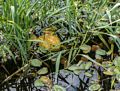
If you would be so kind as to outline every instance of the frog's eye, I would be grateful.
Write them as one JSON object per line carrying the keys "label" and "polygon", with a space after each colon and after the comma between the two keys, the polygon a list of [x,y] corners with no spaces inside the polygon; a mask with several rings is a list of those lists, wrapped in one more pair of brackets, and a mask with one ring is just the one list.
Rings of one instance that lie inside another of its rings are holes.
{"label": "frog's eye", "polygon": [[35,26],[32,31],[33,31],[33,33],[36,37],[40,37],[38,36],[42,35],[42,31],[40,30],[42,30],[40,26]]}

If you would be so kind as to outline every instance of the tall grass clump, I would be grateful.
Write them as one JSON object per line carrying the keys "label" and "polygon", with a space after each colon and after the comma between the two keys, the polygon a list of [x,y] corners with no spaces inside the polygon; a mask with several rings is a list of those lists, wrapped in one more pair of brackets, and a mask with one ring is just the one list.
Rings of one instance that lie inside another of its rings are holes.
{"label": "tall grass clump", "polygon": [[18,55],[22,61],[24,65],[26,63],[27,63],[29,58],[29,54],[28,54],[30,46],[29,46],[27,41],[29,38],[29,33],[31,26],[32,28],[33,22],[33,21],[30,15],[31,12],[33,7],[36,5],[36,1],[35,3],[31,3],[30,0],[25,0],[27,1],[21,0],[10,0],[6,1],[2,1],[2,6],[1,4],[2,10],[2,16],[0,18],[1,25],[2,27],[2,31],[5,37],[6,43],[9,47],[8,49],[9,49],[14,56]]}

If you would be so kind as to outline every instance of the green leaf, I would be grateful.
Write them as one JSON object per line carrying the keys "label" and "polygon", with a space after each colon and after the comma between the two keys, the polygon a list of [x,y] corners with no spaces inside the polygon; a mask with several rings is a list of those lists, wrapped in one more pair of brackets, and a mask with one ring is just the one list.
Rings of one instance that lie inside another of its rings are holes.
{"label": "green leaf", "polygon": [[63,87],[59,85],[54,85],[53,88],[54,91],[65,91],[67,90]]}
{"label": "green leaf", "polygon": [[97,54],[95,56],[96,59],[102,60],[102,56]]}
{"label": "green leaf", "polygon": [[79,75],[81,71],[80,69],[77,69],[73,71],[76,75]]}
{"label": "green leaf", "polygon": [[106,71],[107,70],[103,65],[97,62],[88,56],[89,55],[79,54],[82,56],[88,59],[92,62],[99,66],[103,67]]}
{"label": "green leaf", "polygon": [[92,77],[92,74],[89,72],[85,72],[85,76],[90,77]]}
{"label": "green leaf", "polygon": [[113,75],[114,73],[110,71],[104,71],[103,73],[106,75]]}
{"label": "green leaf", "polygon": [[30,60],[30,62],[31,66],[38,67],[39,67],[43,64],[42,63],[40,60],[36,59],[34,59]]}
{"label": "green leaf", "polygon": [[85,70],[85,68],[86,64],[84,63],[82,63],[79,68],[80,69]]}
{"label": "green leaf", "polygon": [[114,70],[115,75],[116,74],[120,74],[120,69],[116,67]]}
{"label": "green leaf", "polygon": [[68,70],[74,71],[80,69],[80,67],[76,65],[71,65],[73,66],[68,67]]}
{"label": "green leaf", "polygon": [[48,71],[47,67],[45,67],[41,68],[37,73],[40,75],[49,73],[48,72]]}
{"label": "green leaf", "polygon": [[43,82],[39,79],[37,79],[34,83],[35,87],[42,86],[44,86]]}
{"label": "green leaf", "polygon": [[118,74],[117,73],[116,78],[120,83],[120,74]]}
{"label": "green leaf", "polygon": [[92,66],[92,62],[87,62],[85,66],[86,71],[87,70]]}
{"label": "green leaf", "polygon": [[102,49],[98,49],[97,51],[96,49],[96,55],[106,55],[106,51]]}
{"label": "green leaf", "polygon": [[120,56],[116,57],[115,56],[114,62],[113,60],[114,65],[120,67]]}
{"label": "green leaf", "polygon": [[80,48],[83,52],[84,53],[89,53],[91,50],[91,46],[84,44],[80,46]]}
{"label": "green leaf", "polygon": [[97,90],[98,91],[100,89],[100,85],[98,84],[92,84],[89,88],[90,91],[96,91]]}

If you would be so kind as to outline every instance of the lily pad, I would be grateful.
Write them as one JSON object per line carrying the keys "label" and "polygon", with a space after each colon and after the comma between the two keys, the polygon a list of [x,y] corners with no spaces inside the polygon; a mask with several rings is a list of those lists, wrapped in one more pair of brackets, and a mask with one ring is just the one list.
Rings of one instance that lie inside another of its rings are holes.
{"label": "lily pad", "polygon": [[48,73],[48,71],[47,67],[44,67],[40,69],[37,73],[40,75],[42,75]]}
{"label": "lily pad", "polygon": [[120,83],[120,74],[118,74],[117,73],[116,78]]}
{"label": "lily pad", "polygon": [[89,72],[85,72],[85,76],[90,77],[92,77],[92,74]]}
{"label": "lily pad", "polygon": [[96,59],[101,60],[103,59],[101,55],[96,54],[95,57]]}
{"label": "lily pad", "polygon": [[120,74],[120,69],[116,67],[114,70],[115,75],[116,74]]}
{"label": "lily pad", "polygon": [[103,73],[106,75],[113,75],[114,73],[110,71],[104,71]]}
{"label": "lily pad", "polygon": [[96,49],[96,54],[99,55],[103,56],[106,55],[106,51],[102,49],[98,49],[97,51]]}
{"label": "lily pad", "polygon": [[54,85],[53,87],[54,91],[65,91],[67,90],[63,87],[59,85]]}
{"label": "lily pad", "polygon": [[79,66],[75,65],[73,65],[69,67],[69,68],[67,69],[72,71],[80,69]]}
{"label": "lily pad", "polygon": [[72,71],[77,75],[79,75],[81,71],[80,69]]}
{"label": "lily pad", "polygon": [[83,52],[84,53],[89,53],[91,50],[91,46],[84,44],[80,46],[80,48]]}
{"label": "lily pad", "polygon": [[39,67],[43,64],[42,63],[40,60],[36,59],[34,59],[30,60],[30,62],[31,66],[38,67]]}
{"label": "lily pad", "polygon": [[34,83],[35,87],[44,86],[44,83],[39,79],[37,79]]}
{"label": "lily pad", "polygon": [[100,89],[100,85],[98,84],[92,84],[89,88],[90,91],[96,91],[97,90],[98,91]]}
{"label": "lily pad", "polygon": [[92,62],[87,62],[85,66],[85,70],[87,70],[92,66]]}
{"label": "lily pad", "polygon": [[114,65],[120,67],[120,56],[116,57],[115,56],[114,62],[113,60]]}

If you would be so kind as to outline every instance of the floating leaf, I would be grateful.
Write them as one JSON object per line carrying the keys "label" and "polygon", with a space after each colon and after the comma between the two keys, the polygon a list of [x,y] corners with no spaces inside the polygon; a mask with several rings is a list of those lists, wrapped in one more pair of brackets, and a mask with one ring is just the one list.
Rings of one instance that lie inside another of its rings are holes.
{"label": "floating leaf", "polygon": [[101,63],[102,61],[103,63],[103,57],[101,55],[97,55],[96,53],[95,57],[97,62]]}
{"label": "floating leaf", "polygon": [[100,85],[98,84],[92,84],[89,88],[90,91],[96,91],[97,90],[98,91],[100,89]]}
{"label": "floating leaf", "polygon": [[80,46],[80,48],[83,52],[84,53],[89,53],[91,50],[91,46],[84,44]]}
{"label": "floating leaf", "polygon": [[85,72],[85,76],[90,77],[92,77],[92,74],[88,72]]}
{"label": "floating leaf", "polygon": [[101,55],[97,55],[96,53],[95,57],[96,59],[101,60],[103,59]]}
{"label": "floating leaf", "polygon": [[120,83],[120,74],[118,74],[117,73],[116,78]]}
{"label": "floating leaf", "polygon": [[67,69],[72,71],[80,69],[79,66],[75,65],[73,65],[69,67],[69,68]]}
{"label": "floating leaf", "polygon": [[31,61],[30,59],[30,64],[35,67],[39,67],[43,64],[42,63],[40,60],[36,59],[32,59]]}
{"label": "floating leaf", "polygon": [[116,74],[120,74],[120,69],[116,67],[114,70],[115,75]]}
{"label": "floating leaf", "polygon": [[115,56],[114,62],[113,60],[114,65],[120,67],[120,56],[116,57]]}
{"label": "floating leaf", "polygon": [[102,62],[102,65],[107,68],[112,66],[113,64],[113,63],[109,61],[106,61]]}
{"label": "floating leaf", "polygon": [[77,75],[79,75],[81,71],[80,69],[72,71]]}
{"label": "floating leaf", "polygon": [[79,68],[80,69],[84,70],[86,65],[85,63],[82,63]]}
{"label": "floating leaf", "polygon": [[48,71],[47,67],[44,67],[40,69],[37,73],[40,75],[48,73]]}
{"label": "floating leaf", "polygon": [[110,71],[104,71],[103,73],[106,75],[113,75],[114,73]]}
{"label": "floating leaf", "polygon": [[85,70],[87,70],[92,66],[92,62],[87,62],[85,65]]}
{"label": "floating leaf", "polygon": [[98,49],[97,51],[96,49],[96,54],[98,55],[102,55],[100,56],[105,55],[106,55],[106,51],[102,49]]}
{"label": "floating leaf", "polygon": [[63,87],[59,85],[54,85],[53,88],[54,91],[65,91],[67,90]]}
{"label": "floating leaf", "polygon": [[37,79],[34,83],[35,87],[42,86],[44,86],[43,82],[39,79]]}

